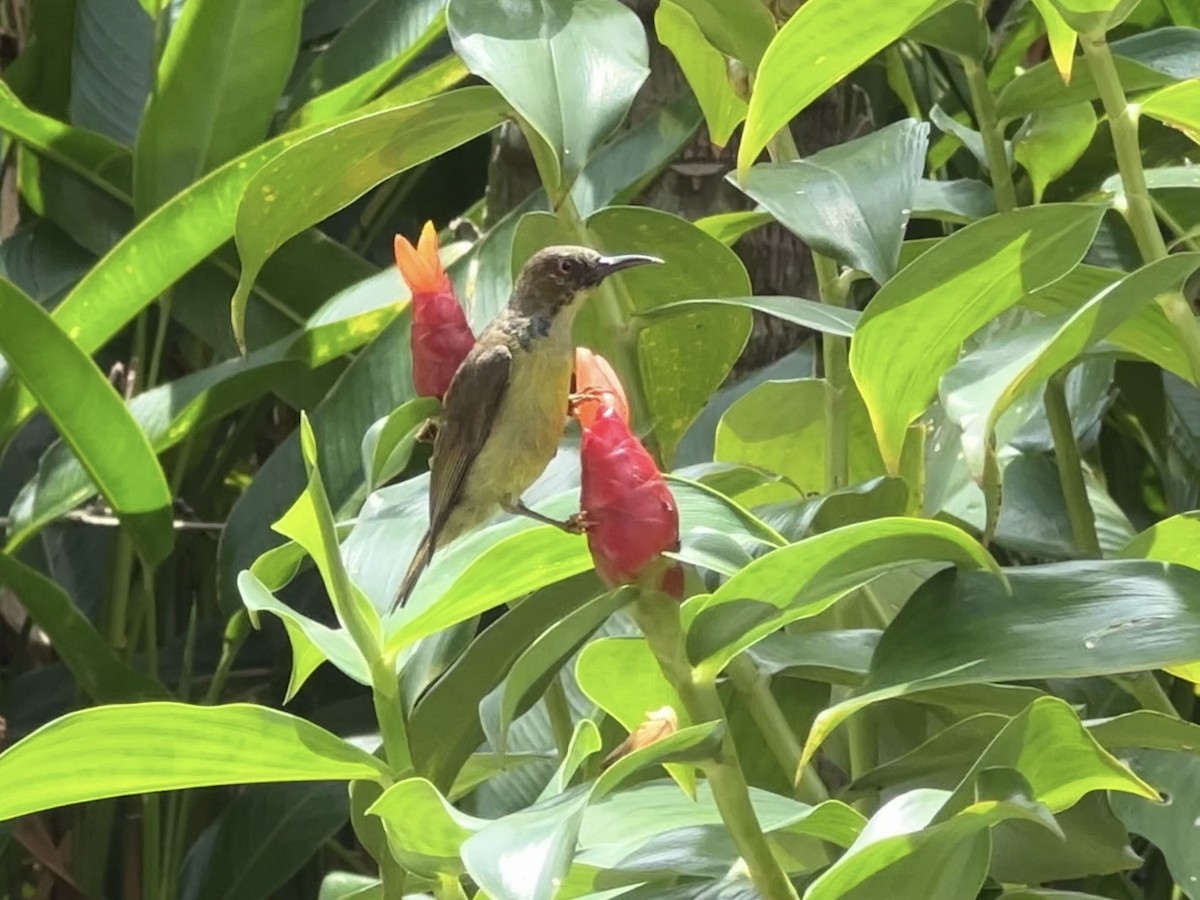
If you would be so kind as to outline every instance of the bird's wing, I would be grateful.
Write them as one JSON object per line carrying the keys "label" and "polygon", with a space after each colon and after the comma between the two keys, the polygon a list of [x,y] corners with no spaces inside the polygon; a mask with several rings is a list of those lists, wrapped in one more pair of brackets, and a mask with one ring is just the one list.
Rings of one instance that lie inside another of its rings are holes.
{"label": "bird's wing", "polygon": [[437,547],[437,539],[459,496],[471,465],[484,446],[508,387],[512,356],[508,347],[502,344],[485,349],[479,356],[468,360],[457,372],[445,397],[443,414],[435,442],[430,487],[430,522],[431,550]]}

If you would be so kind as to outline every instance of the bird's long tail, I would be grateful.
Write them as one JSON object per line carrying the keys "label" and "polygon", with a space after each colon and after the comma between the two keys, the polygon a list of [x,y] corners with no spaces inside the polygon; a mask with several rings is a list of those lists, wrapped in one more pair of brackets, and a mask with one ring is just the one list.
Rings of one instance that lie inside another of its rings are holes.
{"label": "bird's long tail", "polygon": [[401,583],[400,587],[389,611],[390,612],[405,604],[421,575],[431,560],[433,549],[432,530],[426,532]]}

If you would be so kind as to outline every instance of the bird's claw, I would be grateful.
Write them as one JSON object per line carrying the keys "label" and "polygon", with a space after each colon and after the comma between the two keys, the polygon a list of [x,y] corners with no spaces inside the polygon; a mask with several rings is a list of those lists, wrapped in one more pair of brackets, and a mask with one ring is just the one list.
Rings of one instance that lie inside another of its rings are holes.
{"label": "bird's claw", "polygon": [[562,523],[563,530],[573,534],[585,534],[591,524],[588,519],[585,512],[581,511],[570,516]]}
{"label": "bird's claw", "polygon": [[438,430],[438,422],[436,418],[428,418],[420,427],[415,436],[416,441],[422,443],[434,443],[436,439]]}
{"label": "bird's claw", "polygon": [[603,404],[609,392],[602,388],[596,387],[589,387],[579,391],[573,392],[568,395],[568,414],[574,416],[582,404],[591,401]]}

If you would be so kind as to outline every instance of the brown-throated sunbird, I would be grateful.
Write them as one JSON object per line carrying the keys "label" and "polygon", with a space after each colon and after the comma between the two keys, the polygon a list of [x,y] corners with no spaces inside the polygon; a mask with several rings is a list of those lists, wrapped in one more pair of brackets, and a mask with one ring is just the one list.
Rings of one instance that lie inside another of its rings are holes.
{"label": "brown-throated sunbird", "polygon": [[392,608],[404,604],[436,549],[486,520],[499,509],[577,531],[573,521],[559,522],[536,513],[523,504],[520,496],[540,476],[554,456],[565,425],[574,353],[571,335],[574,318],[587,292],[612,274],[638,265],[662,263],[658,258],[636,254],[607,256],[581,246],[554,246],[535,253],[523,267],[507,305],[486,328],[456,372],[445,397],[431,460],[428,528],[403,579]]}

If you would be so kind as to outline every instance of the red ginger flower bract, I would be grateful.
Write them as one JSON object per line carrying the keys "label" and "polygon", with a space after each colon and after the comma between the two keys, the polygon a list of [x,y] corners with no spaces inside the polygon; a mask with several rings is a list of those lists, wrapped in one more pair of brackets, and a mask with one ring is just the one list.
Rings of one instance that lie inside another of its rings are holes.
{"label": "red ginger flower bract", "polygon": [[660,555],[679,548],[679,517],[675,501],[652,456],[629,428],[623,390],[606,361],[581,348],[576,357],[576,391],[588,396],[574,405],[583,430],[581,445],[581,507],[587,526],[588,545],[599,576],[610,586],[635,583],[658,589],[679,598],[683,591],[682,566]]}
{"label": "red ginger flower bract", "polygon": [[443,398],[457,369],[474,344],[474,337],[463,311],[455,296],[451,282],[439,259],[437,234],[432,222],[426,222],[416,248],[403,236],[397,235],[393,241],[396,264],[412,295],[411,349],[414,385],[418,395]]}

